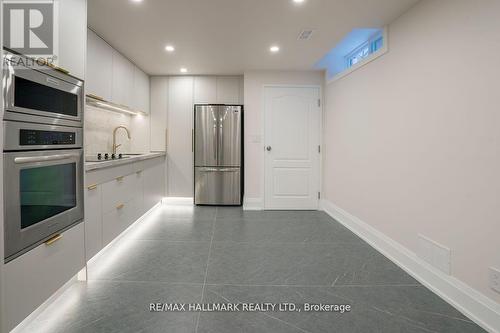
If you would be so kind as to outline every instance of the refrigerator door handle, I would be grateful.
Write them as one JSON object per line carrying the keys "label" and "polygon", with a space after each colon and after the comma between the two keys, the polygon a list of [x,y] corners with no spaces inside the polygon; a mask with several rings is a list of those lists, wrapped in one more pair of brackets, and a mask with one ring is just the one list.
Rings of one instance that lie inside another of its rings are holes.
{"label": "refrigerator door handle", "polygon": [[241,169],[237,168],[201,168],[200,171],[201,172],[209,173],[210,172],[237,172]]}
{"label": "refrigerator door handle", "polygon": [[223,132],[223,121],[225,116],[223,107],[219,107],[218,120],[218,142],[217,149],[218,153],[217,160],[218,165],[222,164],[224,159]]}
{"label": "refrigerator door handle", "polygon": [[216,121],[213,127],[213,137],[214,151],[213,149],[214,159],[216,161],[218,161],[218,145],[217,130],[218,124],[217,126],[217,121]]}

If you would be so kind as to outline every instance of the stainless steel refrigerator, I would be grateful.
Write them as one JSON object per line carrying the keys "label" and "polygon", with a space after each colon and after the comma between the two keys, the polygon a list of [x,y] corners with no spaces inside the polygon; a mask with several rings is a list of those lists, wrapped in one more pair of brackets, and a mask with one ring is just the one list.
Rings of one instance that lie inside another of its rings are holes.
{"label": "stainless steel refrigerator", "polygon": [[196,105],[194,113],[194,152],[195,168],[194,172],[195,182],[195,205],[241,205],[242,197],[242,130],[243,106],[205,105]]}

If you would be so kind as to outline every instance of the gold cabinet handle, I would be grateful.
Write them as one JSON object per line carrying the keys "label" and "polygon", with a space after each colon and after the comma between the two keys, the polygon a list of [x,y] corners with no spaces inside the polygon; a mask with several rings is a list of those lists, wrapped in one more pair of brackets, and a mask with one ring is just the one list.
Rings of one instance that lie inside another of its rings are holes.
{"label": "gold cabinet handle", "polygon": [[87,94],[86,96],[91,98],[94,99],[105,102],[106,100],[103,98],[97,95],[91,94]]}
{"label": "gold cabinet handle", "polygon": [[45,245],[49,246],[53,244],[62,238],[62,235],[60,234],[58,234],[54,236],[45,242]]}
{"label": "gold cabinet handle", "polygon": [[97,184],[93,184],[93,185],[88,186],[88,190],[93,190],[97,189],[98,185]]}
{"label": "gold cabinet handle", "polygon": [[55,66],[54,69],[64,74],[69,74],[70,72],[70,71],[61,67],[57,66]]}
{"label": "gold cabinet handle", "polygon": [[48,66],[49,67],[64,74],[68,74],[71,72],[67,70],[61,67],[60,67],[48,62],[47,60],[42,58],[38,58],[37,61],[39,64]]}
{"label": "gold cabinet handle", "polygon": [[123,209],[125,205],[124,204],[120,204],[118,205],[117,205],[116,209],[118,210]]}
{"label": "gold cabinet handle", "polygon": [[123,181],[124,177],[122,176],[119,177],[118,178],[117,176],[116,181],[120,182]]}

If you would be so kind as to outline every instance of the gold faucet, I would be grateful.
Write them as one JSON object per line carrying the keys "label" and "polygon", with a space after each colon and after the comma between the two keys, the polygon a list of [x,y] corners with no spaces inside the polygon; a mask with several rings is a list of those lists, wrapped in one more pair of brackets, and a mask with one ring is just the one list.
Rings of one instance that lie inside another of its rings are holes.
{"label": "gold faucet", "polygon": [[124,129],[127,133],[128,138],[130,141],[131,137],[129,130],[124,126],[117,126],[113,131],[113,138],[112,153],[115,154],[116,154],[117,148],[121,146],[121,144],[116,145],[116,134],[119,129]]}

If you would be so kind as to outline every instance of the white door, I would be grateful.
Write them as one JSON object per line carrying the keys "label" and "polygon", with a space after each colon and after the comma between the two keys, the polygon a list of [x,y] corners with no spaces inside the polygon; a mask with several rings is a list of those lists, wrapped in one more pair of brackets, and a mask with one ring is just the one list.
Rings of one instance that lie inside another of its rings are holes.
{"label": "white door", "polygon": [[265,87],[265,209],[274,210],[318,210],[319,195],[320,127],[320,95],[319,88],[303,87]]}

